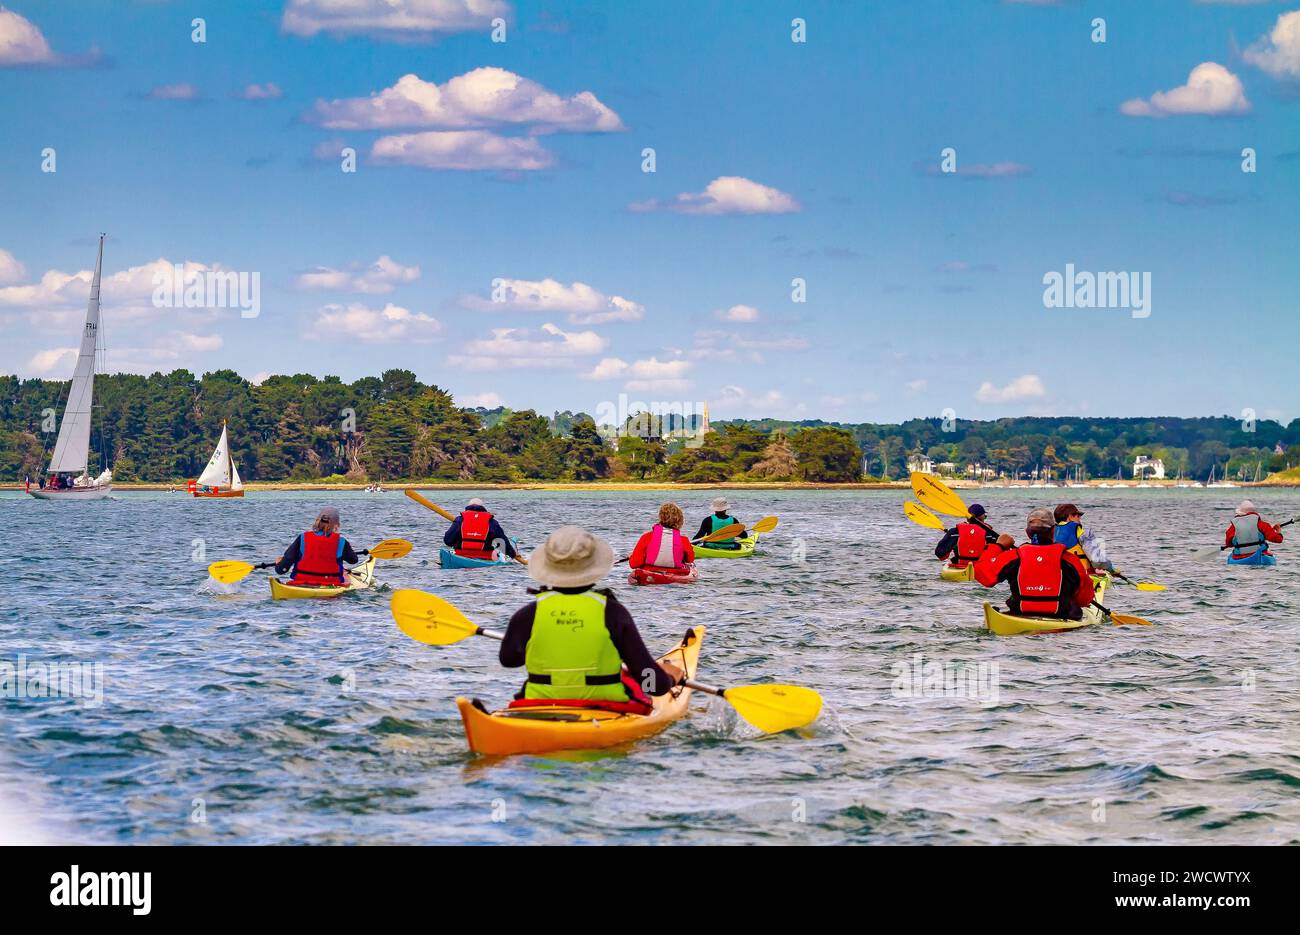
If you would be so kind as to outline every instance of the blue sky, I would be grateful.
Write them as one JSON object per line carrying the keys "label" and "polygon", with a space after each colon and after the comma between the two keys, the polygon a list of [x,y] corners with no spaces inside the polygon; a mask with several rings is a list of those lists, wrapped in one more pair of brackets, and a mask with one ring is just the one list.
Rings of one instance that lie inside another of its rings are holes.
{"label": "blue sky", "polygon": [[[386,20],[373,0],[208,3],[0,1],[0,373],[67,378],[98,230],[108,231],[104,296],[108,370],[336,374],[347,380],[402,366],[473,404],[595,411],[625,391],[633,401],[709,401],[713,416],[893,421],[952,410],[965,419],[1024,414],[1300,416],[1297,225],[1300,203],[1300,2],[1041,2],[533,3],[498,0],[403,0]],[[156,308],[151,276],[175,263],[261,274],[260,311]],[[1135,318],[1124,308],[1045,308],[1042,278],[1065,269],[1151,273],[1151,317]],[[356,149],[356,172],[340,170],[342,147]],[[206,42],[192,42],[192,17],[205,17]],[[956,173],[940,172],[941,152],[956,150]],[[1257,172],[1241,171],[1244,147],[1257,151]],[[791,41],[793,18],[806,20],[806,42]],[[807,302],[791,301],[793,279],[805,280]],[[493,17],[505,19],[505,42],[491,41]],[[656,172],[642,172],[644,148],[655,149]],[[1106,42],[1092,42],[1095,17],[1105,19]],[[54,149],[57,172],[41,171],[45,149]]]}

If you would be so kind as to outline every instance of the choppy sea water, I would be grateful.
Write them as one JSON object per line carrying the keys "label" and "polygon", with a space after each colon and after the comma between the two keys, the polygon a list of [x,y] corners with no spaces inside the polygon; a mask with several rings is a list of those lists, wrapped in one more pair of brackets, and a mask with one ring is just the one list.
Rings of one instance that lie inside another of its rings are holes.
{"label": "choppy sea water", "polygon": [[[500,669],[487,639],[432,649],[398,632],[387,610],[392,588],[419,587],[445,596],[482,624],[499,626],[527,599],[522,568],[443,572],[434,561],[445,523],[399,494],[252,494],[241,501],[194,501],[178,493],[125,493],[109,503],[53,504],[12,495],[0,498],[11,554],[1,559],[0,664],[74,662],[103,666],[102,700],[0,697],[0,840],[112,843],[1296,843],[1300,838],[1300,672],[1297,649],[1300,548],[1286,542],[1272,570],[1187,562],[1191,549],[1217,543],[1243,490],[983,490],[976,494],[1000,529],[1019,530],[1030,507],[1064,496],[1079,502],[1125,572],[1170,586],[1160,594],[1113,588],[1107,605],[1152,619],[1154,627],[1096,627],[1063,634],[999,639],[982,628],[982,588],[941,582],[931,552],[935,536],[902,518],[903,491],[729,491],[735,514],[750,521],[774,513],[782,522],[753,560],[705,561],[699,585],[634,589],[611,577],[652,649],[667,648],[693,623],[709,626],[699,678],[722,686],[774,680],[812,686],[827,700],[822,717],[805,731],[758,738],[716,701],[697,694],[690,718],[626,749],[593,755],[484,759],[468,755],[453,699],[458,693],[504,703],[520,675]],[[274,559],[324,502],[341,507],[345,532],[359,547],[397,535],[417,544],[411,556],[379,567],[388,588],[332,601],[273,602],[261,573],[224,595],[205,583],[208,561]],[[557,525],[581,521],[627,552],[664,493],[486,491],[488,504],[529,550]],[[1248,493],[1274,521],[1300,512],[1300,492],[1254,490]],[[693,532],[713,492],[678,493]],[[453,510],[469,492],[432,496]]]}

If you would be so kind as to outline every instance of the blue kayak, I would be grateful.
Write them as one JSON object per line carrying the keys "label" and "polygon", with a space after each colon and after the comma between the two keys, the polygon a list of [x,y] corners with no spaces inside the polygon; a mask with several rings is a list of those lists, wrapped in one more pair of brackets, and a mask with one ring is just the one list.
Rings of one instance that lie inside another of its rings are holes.
{"label": "blue kayak", "polygon": [[1230,553],[1227,559],[1227,565],[1264,566],[1273,566],[1277,564],[1276,557],[1268,553],[1265,548],[1259,548],[1254,552],[1235,559]]}
{"label": "blue kayak", "polygon": [[[503,555],[500,560],[493,561],[464,557],[447,548],[442,548],[439,553],[439,562],[442,568],[447,569],[481,568],[515,564],[514,560]],[[512,538],[511,542],[517,546],[517,540]]]}

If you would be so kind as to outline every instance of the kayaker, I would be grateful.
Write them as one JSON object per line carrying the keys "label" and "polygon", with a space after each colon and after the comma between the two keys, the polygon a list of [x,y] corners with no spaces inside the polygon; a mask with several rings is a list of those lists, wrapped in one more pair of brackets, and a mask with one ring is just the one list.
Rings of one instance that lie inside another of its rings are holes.
{"label": "kayaker", "polygon": [[[739,522],[728,514],[729,506],[728,500],[722,496],[711,500],[711,506],[714,512],[703,520],[699,529],[692,539],[697,541],[718,530]],[[723,540],[716,540],[708,543],[710,548],[721,549],[738,549],[742,546],[738,540],[748,538],[748,532],[741,532],[739,536]]]}
{"label": "kayaker", "polygon": [[1053,513],[1045,509],[1038,509],[1029,514],[1026,529],[1027,542],[1016,548],[1012,535],[1004,534],[987,547],[975,566],[974,577],[982,585],[990,588],[1005,580],[1012,592],[1007,604],[1011,614],[1020,616],[1051,617],[1074,620],[1082,619],[1082,608],[1091,604],[1096,597],[1092,580],[1077,556],[1055,541],[1055,519]]}
{"label": "kayaker", "polygon": [[1233,546],[1231,557],[1236,560],[1249,557],[1262,549],[1264,555],[1272,555],[1268,548],[1268,543],[1280,543],[1284,541],[1284,537],[1279,526],[1264,521],[1251,500],[1244,500],[1236,509],[1234,517],[1225,533],[1224,546]]}
{"label": "kayaker", "polygon": [[527,667],[528,678],[516,699],[579,701],[598,707],[646,713],[651,708],[650,696],[664,695],[685,678],[683,670],[672,664],[658,663],[646,648],[631,615],[610,590],[594,587],[613,569],[614,554],[610,544],[576,525],[558,528],[530,557],[528,574],[541,585],[535,600],[511,616],[499,653],[499,661],[507,668]]}
{"label": "kayaker", "polygon": [[1073,503],[1059,504],[1053,512],[1055,523],[1054,542],[1063,545],[1079,559],[1088,572],[1110,572],[1114,568],[1107,555],[1104,541],[1091,530],[1084,527],[1082,523],[1083,512]]}
{"label": "kayaker", "polygon": [[468,558],[492,561],[497,551],[502,551],[513,560],[518,554],[513,543],[493,515],[488,511],[480,498],[469,499],[464,511],[453,521],[444,536],[444,544],[452,548],[457,555]]}
{"label": "kayaker", "polygon": [[988,545],[997,541],[998,533],[985,522],[987,514],[984,507],[977,503],[970,506],[967,520],[946,531],[944,536],[935,548],[935,556],[942,561],[951,557],[950,566],[961,568],[977,560],[981,556]]}
{"label": "kayaker", "polygon": [[347,583],[344,564],[355,565],[360,563],[361,559],[348,541],[339,534],[340,515],[337,509],[328,507],[321,510],[311,528],[298,536],[275,564],[276,573],[283,576],[292,566],[293,574],[288,583],[292,585],[341,585]]}
{"label": "kayaker", "polygon": [[669,502],[661,505],[658,515],[658,523],[649,531],[640,537],[628,560],[629,567],[635,569],[644,567],[665,570],[686,571],[686,565],[696,560],[691,542],[682,535],[681,528],[684,522],[683,512],[676,503]]}

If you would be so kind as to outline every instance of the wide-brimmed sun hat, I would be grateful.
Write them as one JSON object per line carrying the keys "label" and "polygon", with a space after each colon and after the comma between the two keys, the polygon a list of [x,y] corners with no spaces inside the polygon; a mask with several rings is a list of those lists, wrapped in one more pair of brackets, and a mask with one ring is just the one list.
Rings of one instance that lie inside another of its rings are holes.
{"label": "wide-brimmed sun hat", "polygon": [[712,499],[711,506],[715,512],[723,512],[729,509],[729,504],[727,499],[723,497]]}
{"label": "wide-brimmed sun hat", "polygon": [[550,587],[580,587],[594,584],[604,578],[614,566],[614,551],[607,542],[581,527],[569,525],[555,530],[529,558],[528,575],[541,584]]}

